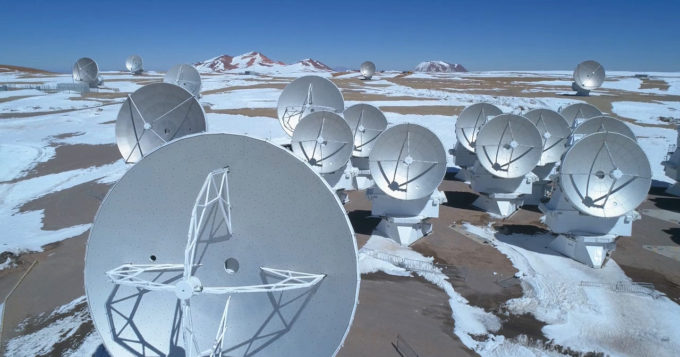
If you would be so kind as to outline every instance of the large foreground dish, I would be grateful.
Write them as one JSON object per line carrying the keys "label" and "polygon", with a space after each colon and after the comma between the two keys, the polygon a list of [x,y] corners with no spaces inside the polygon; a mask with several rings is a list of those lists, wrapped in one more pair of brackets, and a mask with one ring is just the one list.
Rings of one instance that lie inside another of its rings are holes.
{"label": "large foreground dish", "polygon": [[111,190],[101,205],[90,234],[85,263],[85,286],[92,317],[108,351],[114,356],[135,355],[304,356],[333,356],[341,346],[351,324],[357,301],[359,282],[356,246],[351,225],[340,202],[322,179],[288,151],[267,142],[245,136],[226,134],[201,134],[180,139],[158,149],[130,169]]}

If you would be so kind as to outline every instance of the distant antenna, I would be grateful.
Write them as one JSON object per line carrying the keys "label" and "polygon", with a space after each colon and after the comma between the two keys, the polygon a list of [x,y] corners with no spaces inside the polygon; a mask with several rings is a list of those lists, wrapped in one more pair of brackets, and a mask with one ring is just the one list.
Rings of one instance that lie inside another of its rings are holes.
{"label": "distant antenna", "polygon": [[359,276],[354,232],[342,206],[323,180],[287,150],[262,140],[231,134],[204,134],[182,138],[158,149],[134,166],[116,183],[100,206],[88,240],[85,264],[85,288],[91,315],[107,350],[113,356],[129,355],[142,356],[335,356],[342,345],[353,318],[358,296]]}
{"label": "distant antenna", "polygon": [[436,189],[443,179],[446,169],[446,152],[440,140],[433,132],[419,125],[406,123],[393,126],[384,131],[379,137],[369,156],[369,163],[371,174],[378,189],[367,189],[367,196],[372,202],[372,214],[383,218],[377,230],[404,245],[409,245],[431,232],[432,227],[427,219],[438,217],[440,204],[447,201],[444,194]]}
{"label": "distant antenna", "polygon": [[370,61],[366,61],[361,64],[360,71],[365,80],[366,79],[371,79],[374,74],[376,70],[376,67],[374,63]]}
{"label": "distant antenna", "polygon": [[567,106],[561,109],[559,113],[566,119],[570,126],[570,127],[574,128],[580,124],[587,119],[598,116],[602,116],[602,112],[594,106],[586,103],[578,103]]}
{"label": "distant antenna", "polygon": [[86,83],[89,87],[93,88],[98,86],[101,82],[99,78],[99,69],[97,63],[90,58],[84,57],[77,60],[73,67],[73,77],[74,81],[78,82],[82,82]]}
{"label": "distant antenna", "polygon": [[199,72],[193,66],[186,64],[179,64],[171,68],[166,74],[162,82],[173,84],[182,87],[194,96],[199,96],[201,89],[201,78]]}
{"label": "distant antenna", "polygon": [[589,60],[579,64],[574,71],[573,76],[574,80],[572,87],[577,93],[579,95],[589,95],[589,92],[600,87],[604,81],[605,77],[605,69],[601,64],[595,61]]}
{"label": "distant antenna", "polygon": [[635,135],[630,127],[624,123],[624,122],[614,118],[606,116],[598,116],[586,120],[573,130],[573,136],[575,141],[590,134],[598,132],[613,132],[621,134],[628,137],[633,140],[637,140]]}
{"label": "distant antenna", "polygon": [[279,97],[277,108],[278,115],[281,125],[286,133],[291,137],[299,121],[307,114],[317,111],[326,111],[336,113],[342,113],[344,109],[344,100],[340,91],[330,80],[317,76],[303,76],[295,80],[286,86]]}
{"label": "distant antenna", "polygon": [[477,136],[475,147],[475,151],[478,161],[471,170],[470,181],[472,189],[481,193],[480,197],[473,204],[491,214],[502,217],[507,217],[518,209],[523,203],[523,199],[525,195],[531,194],[532,185],[538,178],[532,172],[540,160],[543,150],[543,139],[538,129],[530,120],[521,116],[512,114],[502,114],[491,119],[482,127]]}
{"label": "distant antenna", "polygon": [[206,131],[205,115],[201,106],[194,96],[178,86],[166,83],[154,83],[145,86],[130,94],[120,109],[116,122],[116,139],[119,150],[127,163],[135,163],[158,147],[174,139],[191,134]]}
{"label": "distant antenna", "polygon": [[138,55],[131,55],[126,59],[126,63],[125,63],[127,70],[133,74],[140,74],[143,70],[143,65],[142,58]]}
{"label": "distant antenna", "polygon": [[596,132],[585,137],[573,144],[564,156],[559,171],[558,186],[548,203],[539,206],[546,216],[546,224],[556,233],[560,234],[549,246],[563,254],[592,267],[598,268],[602,266],[615,246],[616,236],[631,235],[632,222],[640,217],[634,210],[647,196],[652,180],[651,168],[645,153],[635,141],[624,135],[612,132]]}

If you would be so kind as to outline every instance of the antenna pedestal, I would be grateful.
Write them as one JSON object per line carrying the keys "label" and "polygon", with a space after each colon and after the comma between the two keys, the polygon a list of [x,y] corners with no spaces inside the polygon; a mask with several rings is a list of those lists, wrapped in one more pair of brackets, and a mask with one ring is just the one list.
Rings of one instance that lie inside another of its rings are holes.
{"label": "antenna pedestal", "polygon": [[467,169],[473,166],[477,160],[477,157],[475,153],[468,150],[463,146],[459,143],[457,143],[454,149],[450,150],[454,158],[453,161],[456,166],[460,167],[460,171],[456,174],[455,178],[464,182],[470,182],[470,175]]}
{"label": "antenna pedestal", "polygon": [[344,166],[344,168],[331,173],[321,173],[319,174],[331,187],[337,194],[343,204],[349,202],[348,196],[345,191],[357,190],[357,183],[356,179],[360,171],[349,163]]}
{"label": "antenna pedestal", "polygon": [[491,174],[478,163],[469,171],[470,175],[471,188],[480,193],[480,197],[472,203],[473,205],[497,217],[506,218],[516,211],[524,202],[525,196],[532,195],[533,183],[538,181],[538,177],[531,172],[521,177],[515,178],[500,178]]}
{"label": "antenna pedestal", "polygon": [[577,82],[572,82],[572,90],[576,91],[576,95],[581,96],[589,96],[590,90],[586,90],[579,87],[576,83]]}
{"label": "antenna pedestal", "polygon": [[544,165],[540,166],[536,166],[532,171],[539,179],[533,183],[532,190],[531,194],[524,198],[524,204],[529,205],[539,205],[543,199],[547,197],[548,186],[551,182],[550,177],[555,173],[556,169],[556,163],[551,163]]}
{"label": "antenna pedestal", "polygon": [[374,182],[371,177],[368,157],[356,157],[352,156],[350,161],[352,166],[358,170],[358,171],[355,177],[355,186],[357,190],[364,190],[374,186]]}
{"label": "antenna pedestal", "polygon": [[601,268],[606,262],[616,247],[616,236],[611,235],[597,236],[565,235],[561,234],[549,244],[550,248],[566,256],[593,268]]}
{"label": "antenna pedestal", "polygon": [[[670,149],[666,160],[662,164],[664,167],[664,171],[665,175],[677,181],[676,183],[668,187],[665,192],[672,195],[676,196],[680,196],[680,150],[678,150],[676,144],[676,147]],[[680,128],[679,126],[678,135],[678,142],[680,145]]]}
{"label": "antenna pedestal", "polygon": [[599,217],[583,214],[574,208],[566,199],[559,186],[554,192],[549,202],[540,204],[539,208],[545,215],[545,223],[554,232],[560,234],[548,247],[564,255],[594,268],[601,268],[610,254],[615,248],[615,241],[618,236],[630,236],[632,232],[632,222],[641,218],[639,212],[633,211],[618,217]]}
{"label": "antenna pedestal", "polygon": [[429,218],[437,218],[439,215],[439,205],[446,202],[446,197],[442,191],[435,191],[429,196],[415,200],[400,200],[387,195],[378,188],[374,187],[366,190],[367,197],[372,203],[372,215],[382,217],[382,219],[376,229],[379,232],[396,241],[404,246],[408,246],[432,231],[432,225],[428,222]]}

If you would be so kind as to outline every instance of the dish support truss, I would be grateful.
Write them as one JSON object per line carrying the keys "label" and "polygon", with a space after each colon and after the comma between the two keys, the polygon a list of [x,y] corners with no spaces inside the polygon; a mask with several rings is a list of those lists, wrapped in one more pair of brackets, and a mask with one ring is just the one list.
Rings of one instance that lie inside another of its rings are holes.
{"label": "dish support truss", "polygon": [[[183,264],[124,264],[105,273],[114,284],[152,291],[174,293],[180,301],[182,313],[181,322],[181,329],[187,356],[220,356],[224,347],[224,337],[228,327],[228,317],[231,295],[246,293],[265,293],[308,288],[314,286],[324,278],[325,274],[314,274],[264,267],[259,268],[266,274],[281,279],[275,283],[243,286],[219,287],[204,287],[198,278],[193,275],[193,270],[197,266],[194,261],[198,239],[210,209],[217,205],[226,225],[229,234],[232,234],[231,207],[229,198],[228,177],[228,166],[208,174],[198,195],[192,211]],[[201,294],[226,295],[225,306],[213,344],[209,349],[200,350],[193,327],[190,301],[193,296]],[[171,271],[183,270],[183,278],[177,284],[164,284],[144,279],[141,275],[145,273]]]}
{"label": "dish support truss", "polygon": [[[188,102],[192,101],[195,97],[190,97],[181,102],[174,107],[155,119],[147,120],[143,115],[141,111],[137,106],[134,100],[130,94],[128,94],[128,99],[130,102],[130,119],[135,137],[135,145],[125,159],[125,163],[133,163],[129,160],[138,150],[140,158],[143,158],[145,155],[140,144],[140,140],[149,132],[157,137],[165,144],[174,139],[175,137],[186,121],[191,110],[192,103],[186,111],[183,120],[171,134],[168,141],[154,129],[154,123],[161,120],[167,116],[183,107]],[[138,135],[138,130],[135,123],[135,116],[133,112],[133,107],[143,123],[141,134]]]}

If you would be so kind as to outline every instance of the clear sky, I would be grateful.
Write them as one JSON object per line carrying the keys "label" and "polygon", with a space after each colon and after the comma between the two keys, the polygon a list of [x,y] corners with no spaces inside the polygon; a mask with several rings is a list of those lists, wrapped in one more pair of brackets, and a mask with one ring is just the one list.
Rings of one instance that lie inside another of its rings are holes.
{"label": "clear sky", "polygon": [[68,1],[0,0],[0,63],[28,66],[67,72],[78,57],[86,56],[94,58],[104,70],[122,69],[127,55],[137,53],[143,57],[146,69],[164,70],[179,62],[192,63],[223,54],[237,55],[253,50],[259,51],[273,59],[291,63],[310,56],[331,66],[356,68],[365,60],[373,60],[379,69],[411,69],[423,60],[440,60],[462,64],[470,70],[572,70],[578,62],[587,59],[599,60],[607,70],[660,71],[680,71],[680,1],[641,0],[631,1],[520,1],[342,1],[131,1]]}

